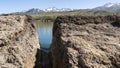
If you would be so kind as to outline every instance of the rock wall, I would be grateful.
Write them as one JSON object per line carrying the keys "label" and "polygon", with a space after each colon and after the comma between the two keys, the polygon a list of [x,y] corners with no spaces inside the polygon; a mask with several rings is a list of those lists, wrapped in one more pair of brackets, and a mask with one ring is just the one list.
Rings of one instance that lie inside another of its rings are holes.
{"label": "rock wall", "polygon": [[64,16],[58,17],[55,21],[53,29],[53,37],[52,50],[53,64],[53,68],[120,68],[120,17],[118,16],[114,16],[115,15],[111,16],[101,16],[95,17],[87,16],[89,17],[83,16]]}
{"label": "rock wall", "polygon": [[29,16],[23,15],[1,15],[0,18],[0,68],[33,68],[35,66],[37,51],[39,47],[38,39],[37,37],[37,33],[34,26],[31,22],[31,20]]}

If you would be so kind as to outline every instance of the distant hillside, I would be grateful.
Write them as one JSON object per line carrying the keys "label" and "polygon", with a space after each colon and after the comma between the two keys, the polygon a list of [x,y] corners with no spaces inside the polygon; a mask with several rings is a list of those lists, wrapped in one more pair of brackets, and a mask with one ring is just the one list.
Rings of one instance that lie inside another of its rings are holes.
{"label": "distant hillside", "polygon": [[35,8],[37,9],[33,8],[31,9],[30,9],[27,11],[23,13],[30,14],[35,14],[40,13],[45,11]]}
{"label": "distant hillside", "polygon": [[78,10],[63,12],[46,12],[38,14],[33,14],[31,15],[34,20],[40,20],[44,22],[50,22],[48,21],[54,22],[55,19],[59,16],[67,16],[65,15],[69,16],[67,15],[72,16],[76,15],[87,16],[99,16],[112,15],[120,15],[120,13],[119,12],[107,11],[100,11],[102,10],[95,11],[87,9],[83,9],[85,10]]}

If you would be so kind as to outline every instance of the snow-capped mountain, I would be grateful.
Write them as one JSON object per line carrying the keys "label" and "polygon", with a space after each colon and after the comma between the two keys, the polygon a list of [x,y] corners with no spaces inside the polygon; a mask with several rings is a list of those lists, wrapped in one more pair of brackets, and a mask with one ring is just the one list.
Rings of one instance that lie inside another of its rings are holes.
{"label": "snow-capped mountain", "polygon": [[[61,9],[54,7],[50,7],[46,9],[44,9],[34,8],[30,9],[27,11],[22,12],[18,12],[16,13],[25,14],[35,14],[45,12],[63,12],[70,11],[74,11],[76,9],[64,8],[59,8]],[[106,4],[101,6],[95,7],[97,8],[90,9],[88,10],[99,11],[97,10],[102,11],[115,11],[120,12],[120,3],[108,3]],[[77,10],[79,10],[78,8]]]}
{"label": "snow-capped mountain", "polygon": [[72,9],[68,8],[63,8],[59,9],[55,7],[49,7],[51,8],[44,9],[42,10],[38,8],[33,8],[23,12],[19,12],[21,13],[30,14],[35,14],[45,12],[59,12],[68,11],[72,11]]}
{"label": "snow-capped mountain", "polygon": [[120,3],[109,3],[105,4],[105,5],[94,8],[93,10],[98,10],[111,11],[116,11],[120,12]]}
{"label": "snow-capped mountain", "polygon": [[59,9],[55,7],[51,7],[44,10],[46,12],[58,12],[59,10]]}
{"label": "snow-capped mountain", "polygon": [[51,7],[46,9],[43,11],[48,12],[57,12],[68,11],[72,11],[72,9],[68,8],[63,8],[59,9],[55,7]]}
{"label": "snow-capped mountain", "polygon": [[64,8],[60,9],[60,11],[73,11],[73,9],[67,8]]}
{"label": "snow-capped mountain", "polygon": [[103,6],[105,7],[111,7],[116,4],[113,3],[108,3]]}

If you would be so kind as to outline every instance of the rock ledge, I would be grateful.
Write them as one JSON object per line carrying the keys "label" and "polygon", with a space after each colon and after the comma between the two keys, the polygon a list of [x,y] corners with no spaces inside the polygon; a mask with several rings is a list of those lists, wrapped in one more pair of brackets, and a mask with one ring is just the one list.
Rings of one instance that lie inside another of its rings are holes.
{"label": "rock ledge", "polygon": [[58,17],[55,21],[53,29],[53,39],[52,48],[53,64],[53,68],[120,68],[120,17],[118,16],[114,16],[115,15],[111,16],[99,16],[95,17],[87,16],[64,16]]}
{"label": "rock ledge", "polygon": [[0,68],[33,68],[35,65],[37,50],[39,47],[39,41],[38,43],[37,33],[34,26],[31,22],[31,20],[29,16],[23,15],[1,15],[0,18]]}

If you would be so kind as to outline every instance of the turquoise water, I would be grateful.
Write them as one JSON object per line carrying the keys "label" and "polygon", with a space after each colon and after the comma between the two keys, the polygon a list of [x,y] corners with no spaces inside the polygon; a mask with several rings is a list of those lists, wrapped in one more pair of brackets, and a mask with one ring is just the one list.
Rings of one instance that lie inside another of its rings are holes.
{"label": "turquoise water", "polygon": [[50,46],[52,42],[52,32],[53,22],[46,22],[48,23],[38,21],[36,24],[39,38],[39,41],[42,48],[50,48]]}

